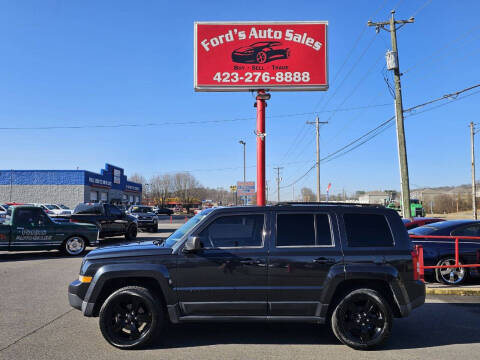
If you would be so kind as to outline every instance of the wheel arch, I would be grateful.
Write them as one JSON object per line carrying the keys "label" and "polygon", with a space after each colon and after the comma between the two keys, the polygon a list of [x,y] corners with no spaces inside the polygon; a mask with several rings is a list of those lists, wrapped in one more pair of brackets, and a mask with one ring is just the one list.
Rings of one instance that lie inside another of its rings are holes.
{"label": "wheel arch", "polygon": [[371,289],[377,291],[384,296],[386,300],[389,304],[395,317],[402,317],[402,312],[391,285],[386,280],[378,279],[363,279],[360,278],[356,279],[348,279],[338,284],[331,298],[326,315],[329,319],[336,305],[340,302],[343,297],[352,291],[357,289],[364,288]]}
{"label": "wheel arch", "polygon": [[113,264],[106,265],[98,269],[93,279],[85,296],[82,309],[85,316],[97,316],[102,304],[111,293],[125,286],[140,286],[148,288],[153,294],[158,296],[164,306],[175,303],[176,299],[174,292],[170,285],[170,276],[167,268],[161,265],[147,264],[136,264],[132,267],[126,268],[124,264]]}

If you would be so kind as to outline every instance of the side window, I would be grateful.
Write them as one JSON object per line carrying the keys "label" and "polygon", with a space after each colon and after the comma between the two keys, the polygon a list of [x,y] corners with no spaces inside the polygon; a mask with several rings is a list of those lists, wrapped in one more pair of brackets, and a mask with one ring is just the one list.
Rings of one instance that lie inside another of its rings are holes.
{"label": "side window", "polygon": [[480,236],[480,226],[476,225],[471,225],[452,231],[451,234],[453,236]]}
{"label": "side window", "polygon": [[262,234],[264,223],[264,214],[258,214],[256,215],[245,215],[223,216],[216,219],[211,223],[199,234],[204,248],[241,247],[262,246]]}
{"label": "side window", "polygon": [[44,226],[48,224],[49,220],[46,214],[39,208],[37,209],[17,209],[15,212],[15,223],[17,226],[30,227],[35,227]]}
{"label": "side window", "polygon": [[385,216],[377,214],[357,214],[345,214],[343,215],[347,237],[347,242],[349,247],[392,247],[394,244],[392,234],[386,219]]}
{"label": "side window", "polygon": [[277,247],[288,246],[328,246],[332,245],[332,240],[329,216],[326,214],[277,214],[277,234],[276,245]]}

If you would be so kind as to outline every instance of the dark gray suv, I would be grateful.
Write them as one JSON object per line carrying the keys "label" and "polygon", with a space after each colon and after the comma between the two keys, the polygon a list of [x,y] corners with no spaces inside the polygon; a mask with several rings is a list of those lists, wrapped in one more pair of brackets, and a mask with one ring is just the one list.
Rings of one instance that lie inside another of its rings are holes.
{"label": "dark gray suv", "polygon": [[91,251],[83,260],[79,279],[70,284],[68,297],[71,305],[81,310],[85,316],[99,316],[102,334],[109,343],[117,347],[127,349],[143,346],[158,336],[168,322],[177,323],[212,321],[245,321],[329,323],[338,339],[343,343],[356,349],[368,349],[381,344],[391,333],[394,317],[404,317],[425,301],[425,285],[418,278],[412,257],[412,245],[400,217],[395,211],[380,207],[370,207],[341,204],[291,205],[259,207],[232,207],[208,209],[196,215],[165,240],[107,247]]}

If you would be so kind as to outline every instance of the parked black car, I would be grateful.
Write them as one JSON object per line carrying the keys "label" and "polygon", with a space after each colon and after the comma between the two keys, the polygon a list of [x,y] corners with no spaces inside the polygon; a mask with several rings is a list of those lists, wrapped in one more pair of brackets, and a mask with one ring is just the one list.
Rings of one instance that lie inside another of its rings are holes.
{"label": "parked black car", "polygon": [[285,205],[268,207],[231,207],[207,209],[193,217],[164,241],[146,242],[100,248],[90,252],[82,262],[79,279],[69,285],[68,295],[71,306],[81,310],[85,316],[99,316],[101,332],[106,340],[114,346],[125,349],[143,346],[156,337],[168,321],[175,323],[206,321],[249,321],[330,323],[337,338],[345,344],[357,349],[366,349],[379,345],[390,335],[393,317],[407,317],[412,309],[425,303],[425,284],[417,278],[412,259],[412,245],[401,219],[395,211],[379,207],[367,207],[348,205]]}
{"label": "parked black car", "polygon": [[251,63],[262,64],[273,60],[280,59],[286,59],[290,57],[290,49],[282,47],[282,43],[277,41],[264,41],[254,43],[248,46],[242,47],[235,49],[232,53],[232,61],[240,63]]}
{"label": "parked black car", "polygon": [[[465,236],[480,237],[480,221],[468,220],[452,220],[440,222],[430,224],[410,230],[408,234],[420,236]],[[424,246],[424,264],[427,266],[434,266],[455,265],[455,239],[436,239],[427,238],[423,239],[412,239],[412,243]],[[436,281],[450,285],[458,285],[464,282],[469,276],[476,277],[480,276],[478,268],[453,268],[449,269],[444,269],[426,270],[426,275],[435,274]],[[459,241],[459,260],[460,264],[473,264],[480,263],[480,240],[466,239]]]}
{"label": "parked black car", "polygon": [[109,236],[113,236],[124,235],[127,240],[134,240],[137,235],[138,227],[136,218],[122,211],[114,205],[103,203],[81,203],[75,207],[74,211],[70,218],[70,222],[96,224],[100,232],[98,237],[103,238]]}
{"label": "parked black car", "polygon": [[167,215],[169,216],[174,214],[173,210],[168,208],[163,207],[159,207],[159,208],[155,210],[156,215]]}

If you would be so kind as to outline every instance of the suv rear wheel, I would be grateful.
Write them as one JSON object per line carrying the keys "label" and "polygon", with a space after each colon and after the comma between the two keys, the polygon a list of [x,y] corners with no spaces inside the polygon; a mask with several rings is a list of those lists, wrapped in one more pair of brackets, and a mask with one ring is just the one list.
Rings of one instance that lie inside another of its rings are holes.
{"label": "suv rear wheel", "polygon": [[148,289],[141,287],[133,286],[129,286],[120,289],[111,294],[102,305],[99,315],[99,323],[102,334],[107,341],[112,345],[118,348],[125,349],[131,349],[143,347],[152,341],[158,335],[164,324],[164,318],[160,300],[155,297]]}
{"label": "suv rear wheel", "polygon": [[388,303],[380,293],[374,290],[365,288],[355,290],[347,294],[338,304],[335,308],[332,315],[331,322],[332,329],[336,337],[344,344],[355,349],[366,350],[379,345],[390,335],[393,319],[392,312]]}

